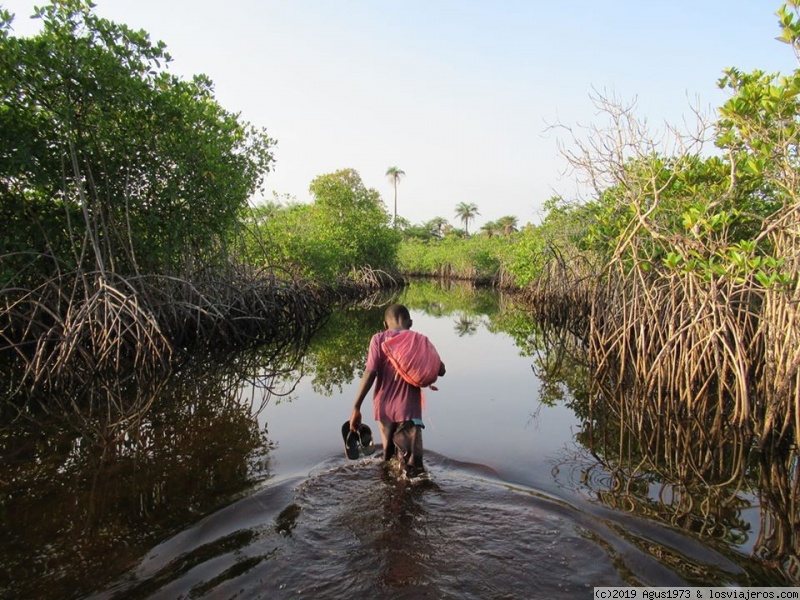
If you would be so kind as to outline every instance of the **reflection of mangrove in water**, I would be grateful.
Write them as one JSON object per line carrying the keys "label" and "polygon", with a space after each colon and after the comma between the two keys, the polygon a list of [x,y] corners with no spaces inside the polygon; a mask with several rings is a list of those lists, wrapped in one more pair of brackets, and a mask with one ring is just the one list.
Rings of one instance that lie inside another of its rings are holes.
{"label": "reflection of mangrove in water", "polygon": [[[712,413],[705,420],[683,408],[680,402],[666,402],[663,396],[646,397],[608,382],[614,380],[613,374],[592,371],[582,335],[531,316],[530,307],[519,305],[513,297],[500,294],[496,310],[487,317],[487,326],[491,331],[508,333],[524,355],[532,357],[532,368],[540,381],[539,400],[545,407],[563,403],[586,423],[576,439],[588,449],[594,459],[580,459],[582,474],[571,483],[608,507],[659,520],[692,535],[726,554],[741,565],[745,574],[740,585],[797,585],[800,580],[800,459],[794,446],[778,442],[759,446],[753,435],[728,423],[719,413]],[[715,574],[662,546],[641,549],[674,566],[688,581],[704,584],[715,580]]]}
{"label": "reflection of mangrove in water", "polygon": [[[577,440],[586,447],[597,462],[591,465],[582,464],[580,487],[593,498],[612,508],[656,519],[702,540],[737,561],[746,573],[737,583],[743,585],[796,585],[800,580],[798,536],[800,484],[796,448],[772,446],[759,449],[752,434],[713,415],[705,419],[676,405],[662,403],[663,398],[646,398],[615,386],[613,392],[599,385],[597,376],[590,402],[583,402],[584,430],[577,435]],[[706,585],[714,575],[701,570],[685,557],[664,552],[664,548],[651,548],[663,561],[669,563],[689,581]]]}
{"label": "reflection of mangrove in water", "polygon": [[[738,561],[749,574],[741,585],[796,585],[800,579],[797,530],[799,524],[797,455],[795,449],[770,447],[757,451],[752,435],[736,428],[700,422],[681,414],[655,411],[630,395],[615,398],[603,397],[592,404],[585,429],[578,437],[598,460],[598,465],[586,469],[584,483],[592,495],[607,506],[655,518],[696,536],[721,549],[727,547],[750,552],[755,564]],[[703,573],[685,572],[688,580],[703,583]],[[679,569],[681,557],[672,557]],[[758,510],[759,519],[752,518]]]}
{"label": "reflection of mangrove in water", "polygon": [[399,301],[407,305],[413,312],[417,310],[437,316],[455,316],[454,329],[458,336],[473,335],[481,325],[493,333],[503,333],[510,336],[523,355],[532,357],[532,370],[541,383],[538,396],[541,404],[550,406],[563,402],[581,416],[581,409],[585,413],[589,367],[583,349],[584,345],[580,337],[563,327],[554,327],[532,317],[530,307],[522,301],[520,296],[493,289],[477,287],[469,282],[425,280],[415,281],[400,294]]}
{"label": "reflection of mangrove in water", "polygon": [[368,345],[371,337],[382,329],[385,308],[393,302],[400,302],[409,307],[413,317],[418,312],[439,317],[452,315],[456,316],[455,326],[460,335],[471,335],[483,321],[483,316],[497,314],[500,309],[497,291],[476,288],[467,282],[445,282],[416,280],[399,294],[395,293],[374,299],[366,306],[361,306],[354,310],[345,306],[334,309],[326,323],[312,340],[303,360],[303,371],[311,376],[312,389],[315,393],[330,396],[336,391],[341,392],[344,386],[362,376]]}
{"label": "reflection of mangrove in water", "polygon": [[303,360],[303,371],[310,374],[312,387],[315,393],[330,396],[337,390],[341,393],[343,386],[360,377],[364,367],[368,345],[371,337],[382,328],[384,309],[392,301],[388,298],[383,304],[364,309],[353,310],[342,306],[334,310],[326,323],[311,342]]}
{"label": "reflection of mangrove in water", "polygon": [[564,402],[575,409],[573,398],[586,399],[588,368],[582,349],[582,340],[565,328],[550,326],[531,317],[530,306],[524,303],[518,295],[492,289],[477,287],[468,281],[416,281],[398,298],[413,311],[418,310],[437,316],[454,316],[454,330],[458,336],[473,335],[482,326],[492,333],[503,333],[510,336],[523,355],[532,357],[532,371],[541,382],[539,397],[542,404],[551,406],[558,402]]}
{"label": "reflection of mangrove in water", "polygon": [[433,316],[440,317],[452,315],[471,317],[478,317],[494,315],[500,310],[501,296],[496,290],[477,287],[472,282],[448,280],[443,281],[435,280],[414,280],[411,285],[404,289],[398,301],[408,306],[412,313],[419,311]]}
{"label": "reflection of mangrove in water", "polygon": [[531,357],[533,371],[540,383],[538,393],[540,404],[547,406],[553,406],[561,402],[581,416],[588,398],[587,385],[589,369],[581,339],[563,327],[555,327],[545,322],[538,321],[531,317],[529,307],[511,297],[506,297],[502,304],[503,308],[490,322],[489,331],[507,333],[520,350],[522,355]]}
{"label": "reflection of mangrove in water", "polygon": [[456,319],[454,326],[454,330],[458,337],[470,336],[475,334],[478,330],[479,322],[476,318],[465,314],[461,314]]}
{"label": "reflection of mangrove in water", "polygon": [[0,484],[0,506],[4,541],[0,546],[0,596],[22,598],[63,598],[80,596],[100,587],[128,568],[146,550],[171,533],[226,504],[270,476],[268,432],[259,428],[256,415],[271,393],[283,393],[292,388],[293,360],[271,369],[265,365],[277,358],[273,350],[256,349],[223,359],[218,356],[196,357],[172,374],[138,390],[140,397],[126,402],[127,406],[147,406],[135,419],[109,421],[88,409],[97,404],[98,398],[83,399],[76,410],[18,420],[0,430],[3,475]]}

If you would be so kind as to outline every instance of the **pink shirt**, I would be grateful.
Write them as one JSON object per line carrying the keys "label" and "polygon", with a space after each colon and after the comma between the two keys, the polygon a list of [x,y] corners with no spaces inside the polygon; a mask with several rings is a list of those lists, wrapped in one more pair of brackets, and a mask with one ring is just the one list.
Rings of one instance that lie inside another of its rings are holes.
{"label": "pink shirt", "polygon": [[376,372],[376,376],[373,400],[374,404],[374,419],[379,422],[399,422],[422,418],[421,397],[421,388],[409,384],[400,377],[385,355],[381,348],[382,341],[388,337],[393,336],[401,332],[393,330],[385,330],[374,335],[371,339],[368,352],[366,370]]}

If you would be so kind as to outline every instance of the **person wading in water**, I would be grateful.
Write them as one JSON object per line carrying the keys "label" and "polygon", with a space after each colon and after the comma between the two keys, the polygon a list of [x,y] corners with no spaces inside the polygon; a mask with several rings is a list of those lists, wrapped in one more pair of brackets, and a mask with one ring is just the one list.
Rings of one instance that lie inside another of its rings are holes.
{"label": "person wading in water", "polygon": [[374,383],[374,419],[378,423],[383,447],[383,458],[388,461],[395,456],[408,475],[412,476],[423,471],[422,410],[422,387],[431,385],[437,378],[445,375],[446,369],[437,352],[426,336],[411,331],[412,321],[408,309],[400,304],[393,304],[386,309],[384,316],[384,331],[375,334],[370,340],[365,370],[358,389],[349,423],[351,432],[358,432],[362,421],[361,405]]}

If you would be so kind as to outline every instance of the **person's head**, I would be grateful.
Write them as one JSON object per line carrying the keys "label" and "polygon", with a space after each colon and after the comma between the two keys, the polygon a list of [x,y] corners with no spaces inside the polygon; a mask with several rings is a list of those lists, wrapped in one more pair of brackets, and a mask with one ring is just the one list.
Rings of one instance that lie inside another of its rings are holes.
{"label": "person's head", "polygon": [[404,305],[398,304],[393,304],[386,309],[384,316],[384,324],[387,329],[410,329],[412,325],[412,320],[409,311]]}

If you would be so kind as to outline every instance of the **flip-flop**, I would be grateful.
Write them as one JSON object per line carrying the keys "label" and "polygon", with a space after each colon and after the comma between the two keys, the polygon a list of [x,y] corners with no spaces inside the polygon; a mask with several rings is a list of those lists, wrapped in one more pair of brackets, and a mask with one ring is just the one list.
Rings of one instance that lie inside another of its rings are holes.
{"label": "flip-flop", "polygon": [[362,452],[366,455],[371,455],[375,450],[374,442],[371,430],[367,425],[362,423],[359,428],[359,436]]}
{"label": "flip-flop", "polygon": [[342,427],[342,435],[345,446],[345,451],[347,458],[354,460],[359,458],[359,436],[358,432],[351,431],[349,421],[346,421]]}

